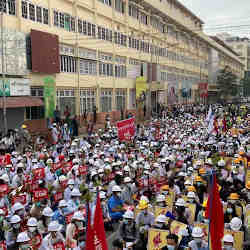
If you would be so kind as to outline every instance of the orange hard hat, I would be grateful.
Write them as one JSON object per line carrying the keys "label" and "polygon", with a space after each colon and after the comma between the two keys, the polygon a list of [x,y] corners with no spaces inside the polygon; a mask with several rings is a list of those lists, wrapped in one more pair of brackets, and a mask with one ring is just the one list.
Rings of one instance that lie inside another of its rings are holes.
{"label": "orange hard hat", "polygon": [[239,199],[239,195],[236,193],[231,193],[228,199],[231,200],[238,200]]}

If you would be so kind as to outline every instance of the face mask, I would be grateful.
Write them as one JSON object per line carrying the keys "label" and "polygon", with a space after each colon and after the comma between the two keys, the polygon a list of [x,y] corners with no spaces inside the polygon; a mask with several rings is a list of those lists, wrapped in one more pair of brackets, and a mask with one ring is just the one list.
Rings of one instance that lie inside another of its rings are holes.
{"label": "face mask", "polygon": [[227,212],[231,214],[233,211],[233,209],[231,208],[227,208]]}
{"label": "face mask", "polygon": [[163,196],[164,195],[167,195],[168,193],[168,191],[162,191]]}
{"label": "face mask", "polygon": [[156,227],[161,228],[163,227],[163,224],[161,223],[156,223]]}
{"label": "face mask", "polygon": [[208,224],[209,222],[209,220],[207,219],[202,220],[204,221],[204,223]]}
{"label": "face mask", "polygon": [[100,174],[101,179],[104,175],[105,174]]}
{"label": "face mask", "polygon": [[120,198],[121,198],[121,193],[117,193],[117,197]]}
{"label": "face mask", "polygon": [[13,228],[15,229],[19,229],[20,228],[20,224],[13,224]]}
{"label": "face mask", "polygon": [[83,223],[80,221],[76,221],[76,224],[79,230],[82,230],[83,228]]}
{"label": "face mask", "polygon": [[230,200],[231,205],[232,204],[234,204],[238,201],[234,200]]}
{"label": "face mask", "polygon": [[127,219],[124,219],[124,224],[127,225],[129,223]]}
{"label": "face mask", "polygon": [[70,190],[73,190],[74,186],[75,185],[69,185]]}
{"label": "face mask", "polygon": [[224,245],[223,249],[228,250],[232,250],[233,248],[233,246],[225,245]]}
{"label": "face mask", "polygon": [[19,249],[24,250],[30,250],[31,249],[30,245],[23,245],[19,247],[21,248]]}
{"label": "face mask", "polygon": [[175,248],[175,246],[169,245],[167,245],[167,249],[170,250],[174,250]]}
{"label": "face mask", "polygon": [[199,187],[203,185],[202,184],[201,182],[197,182],[197,186]]}
{"label": "face mask", "polygon": [[160,202],[159,201],[158,206],[163,207],[165,206],[165,203],[164,202]]}
{"label": "face mask", "polygon": [[201,244],[202,240],[203,239],[197,238],[194,239],[194,240],[197,244]]}
{"label": "face mask", "polygon": [[34,232],[36,231],[36,227],[28,227],[29,232],[33,233]]}
{"label": "face mask", "polygon": [[189,199],[189,203],[194,203],[194,199]]}

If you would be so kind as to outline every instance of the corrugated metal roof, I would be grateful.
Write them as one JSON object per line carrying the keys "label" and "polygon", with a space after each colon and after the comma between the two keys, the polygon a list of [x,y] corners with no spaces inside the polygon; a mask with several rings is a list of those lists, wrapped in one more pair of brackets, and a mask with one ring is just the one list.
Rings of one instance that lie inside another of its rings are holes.
{"label": "corrugated metal roof", "polygon": [[[40,98],[36,97],[33,97],[27,96],[25,97],[6,97],[6,107],[9,108],[27,107],[42,106],[44,105],[42,100]],[[1,97],[0,100],[0,108],[4,107],[3,106],[3,97]]]}

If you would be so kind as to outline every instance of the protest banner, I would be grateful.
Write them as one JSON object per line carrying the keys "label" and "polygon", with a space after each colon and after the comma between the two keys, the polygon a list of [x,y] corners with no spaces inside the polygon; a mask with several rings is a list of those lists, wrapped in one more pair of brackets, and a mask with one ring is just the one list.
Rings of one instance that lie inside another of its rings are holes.
{"label": "protest banner", "polygon": [[187,225],[178,221],[175,221],[175,220],[171,222],[170,231],[173,235],[174,234],[178,235],[179,241],[179,243],[182,237],[180,233],[180,232],[182,229],[186,229],[187,227]]}
{"label": "protest banner", "polygon": [[117,124],[118,136],[120,141],[128,141],[132,139],[134,137],[135,133],[135,118],[131,118],[129,119],[124,120],[117,122]]}
{"label": "protest banner", "polygon": [[159,250],[163,248],[163,247],[167,245],[167,241],[166,238],[169,233],[169,231],[167,230],[162,230],[158,229],[150,228],[148,232],[148,244],[147,249],[150,250]]}

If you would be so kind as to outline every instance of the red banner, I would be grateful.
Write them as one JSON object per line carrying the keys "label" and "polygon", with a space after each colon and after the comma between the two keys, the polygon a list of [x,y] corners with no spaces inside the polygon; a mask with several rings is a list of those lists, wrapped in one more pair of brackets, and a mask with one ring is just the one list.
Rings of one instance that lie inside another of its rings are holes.
{"label": "red banner", "polygon": [[23,195],[13,196],[12,201],[12,205],[18,202],[24,205],[27,203],[26,196],[24,193]]}
{"label": "red banner", "polygon": [[44,188],[39,188],[41,189],[37,189],[33,191],[34,199],[36,202],[41,200],[44,199],[48,199],[48,190]]}
{"label": "red banner", "polygon": [[65,163],[63,167],[63,173],[66,174],[71,171],[71,170],[73,166],[73,165],[72,161]]}
{"label": "red banner", "polygon": [[132,139],[133,136],[134,138],[135,132],[135,118],[131,118],[129,119],[128,119],[117,122],[118,136],[120,141],[127,141]]}
{"label": "red banner", "polygon": [[54,201],[57,202],[63,199],[63,193],[61,192],[57,192],[54,196]]}
{"label": "red banner", "polygon": [[36,169],[35,169],[31,172],[33,172],[33,176],[34,180],[38,180],[46,178],[45,177],[45,169],[43,168],[38,168]]}
{"label": "red banner", "polygon": [[52,166],[52,171],[55,172],[59,169],[61,169],[63,167],[63,163],[59,162],[60,163],[54,163]]}
{"label": "red banner", "polygon": [[78,169],[80,175],[87,175],[87,166],[79,166]]}

